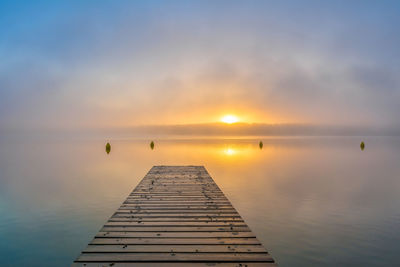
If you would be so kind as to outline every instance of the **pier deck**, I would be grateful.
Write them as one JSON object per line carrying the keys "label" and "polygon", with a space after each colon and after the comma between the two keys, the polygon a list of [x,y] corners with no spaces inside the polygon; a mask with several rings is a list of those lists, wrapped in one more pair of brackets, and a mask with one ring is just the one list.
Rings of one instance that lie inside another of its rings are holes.
{"label": "pier deck", "polygon": [[275,266],[274,261],[221,191],[203,166],[154,166],[117,210],[75,261],[72,266],[159,266],[163,267],[182,266],[218,266],[222,267],[235,266],[250,267]]}

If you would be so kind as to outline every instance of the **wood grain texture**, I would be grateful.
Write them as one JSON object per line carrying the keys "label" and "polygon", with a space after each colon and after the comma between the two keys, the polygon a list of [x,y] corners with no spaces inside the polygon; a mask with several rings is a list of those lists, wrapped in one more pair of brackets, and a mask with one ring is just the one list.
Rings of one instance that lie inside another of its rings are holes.
{"label": "wood grain texture", "polygon": [[222,267],[235,266],[249,267],[276,266],[273,259],[252,232],[210,176],[203,166],[154,166],[100,230],[71,266],[162,266],[166,267],[179,266],[218,266]]}

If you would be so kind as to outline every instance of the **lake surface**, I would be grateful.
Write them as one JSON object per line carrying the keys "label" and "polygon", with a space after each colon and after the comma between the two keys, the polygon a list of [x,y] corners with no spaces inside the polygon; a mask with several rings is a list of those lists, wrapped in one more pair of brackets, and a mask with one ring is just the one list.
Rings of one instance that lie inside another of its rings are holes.
{"label": "lake surface", "polygon": [[[111,140],[112,149],[108,156],[105,152],[105,140],[63,139],[46,141],[0,141],[0,266],[69,266],[72,262],[153,165],[204,165],[210,174],[260,240],[270,252],[280,266],[400,266],[400,137],[394,137],[283,137],[264,137],[255,139],[229,139],[155,140],[155,150],[149,148],[150,140]],[[359,145],[362,139],[366,143],[365,151],[361,151]],[[258,147],[259,139],[264,141],[263,150]]]}

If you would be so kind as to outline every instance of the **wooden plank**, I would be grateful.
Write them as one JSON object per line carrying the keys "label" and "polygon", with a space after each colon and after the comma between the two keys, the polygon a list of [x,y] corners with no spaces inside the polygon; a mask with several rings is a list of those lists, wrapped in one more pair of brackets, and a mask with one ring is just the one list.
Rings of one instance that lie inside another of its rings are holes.
{"label": "wooden plank", "polygon": [[222,195],[222,192],[218,190],[213,190],[205,188],[192,187],[188,188],[181,188],[180,190],[176,190],[176,187],[179,186],[178,184],[177,186],[171,187],[164,187],[160,189],[157,190],[143,189],[144,190],[141,194],[146,194],[158,193],[162,194],[169,193],[174,193],[178,195],[184,191],[187,194],[209,194]]}
{"label": "wooden plank", "polygon": [[[155,182],[152,183],[149,181],[145,183],[140,184],[138,188],[145,188],[143,187],[148,186],[150,187],[144,189],[147,189],[156,188],[156,186],[166,187],[170,187],[178,185],[191,186],[201,187],[208,188],[215,188],[219,189],[219,188],[216,184],[212,184],[212,181],[210,180],[196,181],[192,180],[192,182],[188,182],[188,180],[187,180],[180,182],[168,182],[164,180],[158,180],[154,179]],[[183,179],[181,178],[174,178],[177,179]]]}
{"label": "wooden plank", "polygon": [[250,232],[250,229],[246,226],[176,226],[178,225],[172,226],[173,225],[167,226],[158,226],[160,227],[152,226],[105,226],[100,230],[103,232],[233,232],[231,231],[240,232]]}
{"label": "wooden plank", "polygon": [[132,266],[139,267],[208,267],[212,266],[217,267],[269,267],[278,266],[274,263],[270,262],[245,262],[241,262],[229,263],[223,263],[215,262],[211,263],[185,262],[147,262],[143,263],[139,262],[132,263],[116,262],[103,262],[99,263],[95,262],[76,262],[72,264],[72,267],[109,267],[107,266],[114,267],[128,267]]}
{"label": "wooden plank", "polygon": [[259,253],[262,252],[268,253],[262,245],[222,245],[216,244],[218,245],[153,245],[149,246],[137,245],[89,245],[83,252],[87,253],[90,252],[118,252],[122,253],[131,252],[180,252],[206,253],[220,253],[224,252],[229,253],[236,253],[240,252],[244,253],[255,252]]}
{"label": "wooden plank", "polygon": [[170,222],[169,221],[163,222],[145,222],[147,221],[142,222],[120,221],[110,221],[110,220],[103,226],[123,226],[127,227],[132,226],[161,226],[165,227],[174,226],[248,226],[242,221],[217,222],[213,221],[212,222],[206,221],[207,222],[202,221],[186,222],[182,221]]}
{"label": "wooden plank", "polygon": [[[215,184],[211,184],[213,183],[208,180],[209,181],[196,181],[195,183],[191,183],[186,181],[178,183],[179,182],[173,182],[169,183],[166,181],[159,180],[161,181],[154,182],[152,183],[149,181],[146,183],[139,184],[137,188],[140,189],[150,190],[155,189],[153,190],[162,189],[168,187],[172,187],[175,189],[180,190],[185,187],[195,187],[209,189],[207,188],[212,188],[220,191],[220,188]],[[176,188],[178,187],[177,186],[181,185],[181,187]],[[178,179],[183,179],[181,178],[175,178]]]}
{"label": "wooden plank", "polygon": [[156,192],[160,192],[165,191],[168,189],[172,191],[170,192],[179,192],[192,193],[213,192],[221,194],[224,193],[216,186],[209,186],[190,184],[183,184],[159,185],[156,184],[152,185],[140,185],[137,189],[137,191],[131,193],[144,192],[142,193]]}
{"label": "wooden plank", "polygon": [[168,191],[164,192],[160,192],[158,191],[156,192],[139,192],[133,193],[128,196],[132,197],[137,196],[141,197],[154,196],[177,196],[175,195],[182,196],[191,196],[189,197],[198,196],[206,196],[204,195],[211,196],[220,196],[218,197],[224,196],[225,198],[225,195],[221,193],[215,192],[206,192],[202,193],[196,192],[180,192],[182,191],[174,192]]}
{"label": "wooden plank", "polygon": [[145,220],[145,219],[149,220],[153,220],[167,218],[178,218],[183,220],[186,219],[193,219],[191,220],[200,219],[207,219],[211,221],[215,221],[227,219],[241,219],[240,215],[231,216],[227,216],[219,215],[221,216],[212,215],[214,216],[206,215],[190,215],[186,214],[182,215],[172,215],[174,216],[168,215],[159,215],[161,216],[154,215],[142,214],[138,215],[131,213],[117,213],[113,215],[113,218],[135,218],[140,220],[141,219]]}
{"label": "wooden plank", "polygon": [[226,197],[222,195],[208,194],[197,195],[191,194],[182,194],[176,193],[174,194],[157,194],[137,195],[132,195],[127,198],[128,199],[143,199],[145,200],[151,198],[160,198],[168,200],[170,198],[178,198],[182,199],[187,198],[191,199],[195,198],[199,198],[204,199],[205,197],[208,201],[209,198],[214,199],[223,199],[227,201]]}
{"label": "wooden plank", "polygon": [[155,199],[166,200],[177,199],[180,201],[187,199],[190,200],[197,199],[204,200],[213,199],[218,200],[222,199],[226,201],[227,199],[226,197],[222,196],[215,196],[217,197],[211,196],[204,196],[206,195],[200,196],[182,196],[178,195],[168,196],[157,196],[151,195],[153,196],[129,196],[127,199],[131,200],[140,199],[140,200],[145,199]]}
{"label": "wooden plank", "polygon": [[166,217],[152,218],[143,218],[131,216],[114,216],[109,219],[109,222],[124,222],[122,221],[131,222],[144,222],[142,223],[151,222],[203,222],[207,223],[228,222],[243,222],[243,219],[240,217],[231,217],[233,218],[227,217],[219,218],[201,217],[173,218]]}
{"label": "wooden plank", "polygon": [[146,207],[134,205],[126,206],[128,205],[123,205],[118,209],[138,210],[146,211],[167,210],[230,210],[237,211],[231,206],[227,206],[217,207],[212,205],[206,206],[197,206],[191,207],[190,205],[188,206],[182,205],[184,206],[174,206],[170,205],[165,207],[166,206],[155,205],[148,207]]}
{"label": "wooden plank", "polygon": [[100,231],[95,237],[108,237],[112,238],[125,237],[140,237],[147,238],[152,237],[156,238],[171,237],[180,238],[178,237],[193,238],[198,238],[221,237],[256,237],[252,232],[172,232],[174,233],[168,232],[109,232],[111,231],[104,232]]}
{"label": "wooden plank", "polygon": [[202,166],[155,166],[148,173],[101,229],[87,247],[76,260],[73,266],[163,266],[167,267],[178,266],[219,266],[223,267],[234,266],[275,266],[274,261],[243,220],[220,189]]}
{"label": "wooden plank", "polygon": [[117,213],[125,214],[150,214],[155,213],[153,214],[162,213],[196,213],[200,214],[207,213],[223,213],[239,215],[238,214],[233,208],[216,208],[212,207],[206,208],[195,208],[197,207],[190,208],[186,208],[182,207],[180,208],[162,207],[146,209],[142,209],[130,207],[120,207],[117,211]]}
{"label": "wooden plank", "polygon": [[216,209],[206,209],[202,210],[190,209],[170,210],[171,209],[157,210],[153,210],[147,211],[149,210],[135,209],[128,209],[124,208],[126,209],[119,209],[118,208],[117,213],[123,214],[121,213],[138,214],[138,215],[145,214],[158,214],[156,215],[163,214],[202,214],[200,215],[207,214],[222,214],[237,215],[236,211],[231,209],[230,210]]}
{"label": "wooden plank", "polygon": [[[216,213],[220,213],[231,214],[233,218],[234,217],[236,217],[240,215],[233,209],[214,209],[210,207],[209,209],[202,209],[186,208],[182,208],[178,210],[176,209],[170,209],[161,207],[161,209],[155,210],[153,211],[157,212],[168,213],[173,213],[181,215],[184,215],[184,213],[192,211],[190,215],[194,217],[196,213],[200,216],[208,216],[204,214],[207,213],[214,214]],[[117,210],[114,214],[116,215],[123,216],[135,215],[135,213],[139,213],[144,214],[151,215],[152,211],[152,209],[139,209],[125,208],[121,207],[123,208]],[[224,217],[228,216],[230,215],[224,215],[226,216]],[[159,214],[156,215],[159,216]]]}
{"label": "wooden plank", "polygon": [[135,205],[125,206],[125,203],[124,205],[120,205],[122,206],[117,210],[127,210],[138,211],[147,212],[145,211],[153,212],[157,212],[157,210],[161,211],[176,210],[181,210],[188,211],[192,210],[207,211],[216,211],[220,210],[222,211],[227,210],[231,212],[232,213],[236,213],[236,210],[231,206],[230,208],[229,206],[220,208],[220,207],[212,205],[205,206],[201,207],[196,206],[192,207],[188,206],[172,206],[170,205],[169,207],[154,205],[151,207],[147,207],[139,205]]}
{"label": "wooden plank", "polygon": [[155,197],[151,198],[128,198],[125,200],[137,203],[139,202],[144,203],[161,202],[168,201],[173,202],[171,201],[179,202],[183,204],[195,201],[211,202],[212,201],[218,203],[222,202],[228,203],[228,200],[224,198],[200,198],[198,197],[194,198],[190,198],[184,197],[186,198],[176,197],[172,197],[164,198]]}
{"label": "wooden plank", "polygon": [[174,183],[169,185],[163,184],[164,185],[151,184],[147,184],[139,185],[136,192],[131,192],[134,193],[138,192],[142,190],[145,192],[154,191],[156,192],[159,191],[163,191],[167,189],[170,189],[175,192],[192,191],[197,191],[197,193],[207,191],[213,191],[221,193],[222,191],[217,186],[207,185],[202,185],[178,183]]}
{"label": "wooden plank", "polygon": [[255,238],[194,238],[160,238],[162,239],[154,238],[94,238],[91,242],[91,244],[112,244],[116,245],[120,244],[125,245],[129,244],[146,245],[159,245],[163,244],[168,245],[175,245],[179,244],[182,245],[189,245],[193,244],[200,245],[215,245],[219,244],[236,245],[245,245],[251,244],[255,245],[261,243]]}
{"label": "wooden plank", "polygon": [[208,209],[234,209],[233,206],[229,205],[218,205],[212,204],[208,205],[200,204],[188,204],[190,205],[184,204],[177,205],[161,204],[140,204],[142,205],[134,204],[123,204],[122,203],[121,208],[139,208],[144,210],[161,209],[166,209],[173,208],[178,209],[183,208],[187,208]]}
{"label": "wooden plank", "polygon": [[[208,211],[199,211],[195,213],[187,213],[183,212],[177,213],[172,211],[168,211],[168,209],[165,213],[161,214],[152,214],[151,212],[147,213],[141,213],[129,212],[129,210],[119,210],[119,212],[114,213],[111,218],[119,218],[123,217],[128,218],[140,218],[138,217],[146,218],[150,218],[154,217],[161,218],[168,218],[166,217],[175,218],[196,218],[200,219],[205,218],[217,219],[222,218],[220,219],[232,218],[234,219],[241,218],[239,214],[230,212],[231,213],[216,214],[219,212],[218,210],[214,212],[211,210],[206,213]],[[125,211],[127,212],[122,212]]]}
{"label": "wooden plank", "polygon": [[94,262],[110,261],[121,262],[137,262],[150,261],[152,262],[159,261],[163,262],[168,261],[176,262],[183,261],[218,262],[235,262],[239,261],[262,262],[273,262],[272,258],[269,254],[265,253],[179,253],[169,252],[167,253],[83,253],[78,257],[77,262],[85,261]]}
{"label": "wooden plank", "polygon": [[186,202],[178,201],[148,201],[145,200],[141,201],[126,201],[122,204],[141,205],[204,205],[213,206],[218,205],[216,206],[227,205],[231,205],[230,202],[224,201],[225,202],[218,201],[220,202],[210,201],[184,201]]}

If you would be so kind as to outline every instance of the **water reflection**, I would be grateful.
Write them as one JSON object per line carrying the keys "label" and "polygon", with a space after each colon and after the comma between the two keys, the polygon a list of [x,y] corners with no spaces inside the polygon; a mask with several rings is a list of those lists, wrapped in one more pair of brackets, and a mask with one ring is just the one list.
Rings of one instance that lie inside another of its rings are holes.
{"label": "water reflection", "polygon": [[237,153],[236,152],[233,148],[227,148],[224,150],[224,154],[229,155],[227,156],[231,156]]}
{"label": "water reflection", "polygon": [[96,141],[2,143],[0,157],[0,265],[58,266],[68,266],[146,173],[154,165],[204,165],[226,195],[281,266],[339,265],[368,266],[395,265],[399,263],[397,248],[400,241],[400,195],[399,138],[370,138],[363,141],[368,142],[368,149],[360,154],[358,138],[263,138],[263,149],[258,148],[259,139],[221,140],[157,140],[157,150],[150,150],[148,141],[132,140],[113,140],[112,157],[104,153],[104,139]]}

